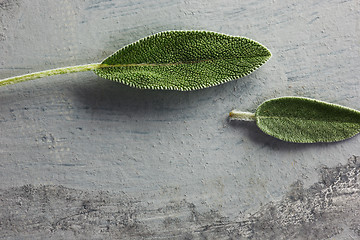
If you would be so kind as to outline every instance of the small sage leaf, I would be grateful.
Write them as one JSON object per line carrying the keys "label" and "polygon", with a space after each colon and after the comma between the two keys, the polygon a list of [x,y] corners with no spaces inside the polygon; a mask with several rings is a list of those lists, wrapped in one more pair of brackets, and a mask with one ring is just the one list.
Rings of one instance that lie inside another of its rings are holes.
{"label": "small sage leaf", "polygon": [[285,141],[301,143],[330,142],[340,141],[354,136],[360,132],[360,111],[342,106],[313,99],[298,97],[282,97],[266,101],[259,106],[254,114],[249,118],[249,113],[243,113],[235,110],[230,113],[230,117],[236,119],[248,119],[253,118],[260,129],[267,134]]}
{"label": "small sage leaf", "polygon": [[201,89],[221,84],[247,75],[259,67],[271,57],[270,51],[261,44],[249,39],[242,37],[237,37],[213,32],[203,31],[166,31],[142,39],[119,50],[104,60],[101,64],[109,67],[102,67],[94,70],[100,77],[123,83],[130,86],[143,89],[160,89],[179,90],[183,91]]}

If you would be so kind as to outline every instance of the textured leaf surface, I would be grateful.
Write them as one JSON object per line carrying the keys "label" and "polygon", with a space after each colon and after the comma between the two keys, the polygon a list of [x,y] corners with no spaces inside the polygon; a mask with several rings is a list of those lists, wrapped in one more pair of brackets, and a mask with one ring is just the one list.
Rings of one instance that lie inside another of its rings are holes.
{"label": "textured leaf surface", "polygon": [[343,140],[351,137],[360,132],[360,112],[356,110],[341,106],[312,99],[295,97],[283,97],[269,100],[265,102],[258,107],[255,114],[257,126],[266,133],[282,140],[293,142],[305,143],[324,142],[331,142]]}
{"label": "textured leaf surface", "polygon": [[182,91],[199,89],[213,86],[242,77],[250,73],[259,67],[271,57],[269,50],[262,45],[252,40],[242,37],[237,37],[213,32],[201,31],[170,31],[159,33],[140,40],[121,49],[103,61],[102,64],[106,65],[110,65],[110,67],[96,69],[95,73],[104,78],[120,82],[135,87],[145,89],[159,89],[182,90]]}

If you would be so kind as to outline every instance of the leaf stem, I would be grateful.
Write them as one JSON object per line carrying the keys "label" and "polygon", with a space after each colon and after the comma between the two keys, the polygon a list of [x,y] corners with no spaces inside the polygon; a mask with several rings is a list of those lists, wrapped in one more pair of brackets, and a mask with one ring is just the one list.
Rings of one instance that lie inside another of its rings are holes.
{"label": "leaf stem", "polygon": [[229,114],[230,119],[233,120],[251,121],[255,121],[256,119],[255,114],[253,113],[248,112],[244,112],[237,110],[232,110]]}
{"label": "leaf stem", "polygon": [[104,64],[98,63],[93,63],[91,64],[73,66],[61,68],[52,69],[38,72],[31,73],[19,76],[7,78],[0,80],[0,86],[4,86],[6,85],[13,84],[21,82],[35,79],[43,77],[62,74],[87,71],[110,66]]}

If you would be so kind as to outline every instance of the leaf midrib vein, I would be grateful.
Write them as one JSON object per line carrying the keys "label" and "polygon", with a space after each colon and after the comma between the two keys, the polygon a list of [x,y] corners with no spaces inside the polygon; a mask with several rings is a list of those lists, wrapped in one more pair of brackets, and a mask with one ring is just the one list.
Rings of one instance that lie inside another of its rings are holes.
{"label": "leaf midrib vein", "polygon": [[342,121],[341,119],[337,120],[324,120],[312,119],[297,117],[291,117],[273,116],[257,116],[257,118],[268,119],[293,119],[305,121],[310,121],[323,122],[336,123],[340,122],[341,123],[351,123],[360,124],[360,122],[356,122]]}
{"label": "leaf midrib vein", "polygon": [[[198,63],[214,61],[221,60],[238,59],[235,57],[233,58],[219,58],[209,59],[205,59],[194,61],[183,61],[172,63],[140,63],[120,64],[101,64],[100,63],[99,68],[103,68],[122,67],[127,67],[146,66],[172,66],[190,64],[194,64]],[[246,59],[258,57],[269,57],[266,55],[262,56],[246,57],[243,57],[243,59]]]}

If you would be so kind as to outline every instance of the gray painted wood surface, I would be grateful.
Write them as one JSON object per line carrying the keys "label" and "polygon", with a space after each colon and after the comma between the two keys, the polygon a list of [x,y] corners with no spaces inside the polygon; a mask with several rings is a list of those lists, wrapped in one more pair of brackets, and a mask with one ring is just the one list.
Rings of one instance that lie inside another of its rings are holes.
{"label": "gray painted wood surface", "polygon": [[156,32],[175,29],[208,30],[251,38],[267,46],[273,54],[271,60],[251,75],[220,86],[193,92],[153,91],[138,90],[99,78],[91,72],[51,77],[0,88],[0,238],[5,239],[292,239],[360,239],[359,204],[359,171],[360,137],[356,136],[346,141],[329,144],[293,144],[280,141],[265,135],[252,123],[227,122],[227,113],[234,108],[252,112],[262,102],[270,98],[288,95],[310,97],[359,109],[360,16],[360,6],[357,0],[341,1],[247,1],[231,0],[227,1],[121,0],[71,0],[56,1],[34,0],[0,0],[0,78],[58,67],[98,62],[121,47]]}

